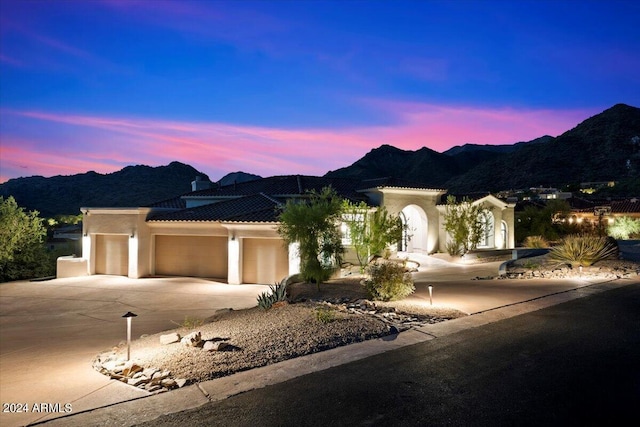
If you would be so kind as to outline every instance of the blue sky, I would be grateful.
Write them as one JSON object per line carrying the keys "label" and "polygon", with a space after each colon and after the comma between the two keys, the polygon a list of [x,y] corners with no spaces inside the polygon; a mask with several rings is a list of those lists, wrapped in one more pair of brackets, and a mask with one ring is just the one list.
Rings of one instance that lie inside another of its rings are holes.
{"label": "blue sky", "polygon": [[265,176],[294,173],[319,174],[350,164],[383,143],[412,151],[425,146],[440,152],[463,143],[509,144],[549,134],[555,136],[617,103],[640,106],[640,33],[637,28],[640,6],[634,1],[230,1],[47,1],[0,1],[0,182],[20,176],[68,175],[93,170],[107,174],[130,164],[163,165],[175,160],[188,163],[215,179],[237,169]]}

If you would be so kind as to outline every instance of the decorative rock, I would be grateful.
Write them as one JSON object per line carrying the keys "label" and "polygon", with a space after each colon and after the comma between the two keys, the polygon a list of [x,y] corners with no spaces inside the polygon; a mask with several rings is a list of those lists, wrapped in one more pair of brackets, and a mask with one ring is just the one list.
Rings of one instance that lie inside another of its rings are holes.
{"label": "decorative rock", "polygon": [[163,387],[168,388],[172,388],[176,387],[176,382],[174,379],[168,378],[163,380],[162,380],[160,384]]}
{"label": "decorative rock", "polygon": [[179,334],[177,333],[170,333],[172,334],[161,335],[160,338],[160,344],[165,345],[180,342],[181,338]]}
{"label": "decorative rock", "polygon": [[206,341],[203,346],[203,350],[210,351],[220,351],[227,347],[229,344],[223,341]]}
{"label": "decorative rock", "polygon": [[187,382],[187,380],[185,379],[177,379],[176,382],[177,386],[180,388],[184,386]]}
{"label": "decorative rock", "polygon": [[197,347],[202,345],[201,333],[199,330],[198,332],[194,332],[187,335],[181,339],[181,343],[186,346]]}
{"label": "decorative rock", "polygon": [[128,361],[125,365],[123,370],[122,371],[122,375],[128,377],[132,377],[134,374],[143,370],[143,367],[140,366],[131,361]]}
{"label": "decorative rock", "polygon": [[127,384],[131,385],[135,387],[136,387],[142,384],[146,384],[149,380],[148,378],[144,377],[140,378],[136,378],[136,379],[131,378],[127,380]]}

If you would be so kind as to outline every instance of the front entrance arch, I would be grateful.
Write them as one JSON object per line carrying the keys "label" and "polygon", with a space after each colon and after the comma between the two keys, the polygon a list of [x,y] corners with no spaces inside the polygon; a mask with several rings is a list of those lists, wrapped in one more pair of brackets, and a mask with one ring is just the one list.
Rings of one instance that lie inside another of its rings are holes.
{"label": "front entrance arch", "polygon": [[425,211],[420,207],[416,205],[409,205],[402,209],[399,215],[403,223],[405,230],[403,234],[403,239],[400,250],[408,252],[428,252],[428,220]]}

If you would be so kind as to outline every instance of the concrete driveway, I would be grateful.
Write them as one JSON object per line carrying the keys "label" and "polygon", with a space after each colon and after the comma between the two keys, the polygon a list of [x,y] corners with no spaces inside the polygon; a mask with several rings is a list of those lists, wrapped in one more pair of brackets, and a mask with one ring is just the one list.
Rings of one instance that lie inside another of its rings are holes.
{"label": "concrete driveway", "polygon": [[[560,280],[538,279],[505,279],[495,280],[489,279],[498,275],[501,261],[488,263],[468,264],[451,263],[433,256],[426,256],[412,253],[411,259],[420,263],[419,271],[413,274],[416,291],[406,301],[418,302],[425,305],[431,304],[435,307],[454,308],[468,314],[474,314],[532,300],[546,296],[569,291],[603,281],[599,279],[564,279]],[[432,286],[432,297],[430,301],[428,286]]]}
{"label": "concrete driveway", "polygon": [[242,309],[256,306],[256,297],[269,287],[258,285],[230,285],[194,278],[154,278],[133,280],[116,276],[92,276],[36,282],[22,281],[0,284],[0,397],[4,409],[24,409],[24,403],[29,405],[29,413],[0,412],[0,425],[7,427],[21,425],[62,415],[59,413],[33,413],[33,404],[45,403],[54,407],[58,402],[63,413],[65,404],[71,404],[73,413],[147,395],[147,393],[107,378],[92,369],[91,361],[97,353],[111,348],[126,340],[126,322],[121,316],[130,310],[139,316],[133,319],[132,339],[174,328],[188,316],[205,318],[222,308]]}
{"label": "concrete driveway", "polygon": [[[3,403],[28,403],[71,404],[73,413],[149,395],[145,392],[112,380],[91,369],[91,361],[97,353],[115,346],[126,339],[126,322],[120,317],[129,310],[139,315],[133,321],[133,338],[175,328],[186,316],[206,318],[218,309],[230,307],[237,309],[255,306],[257,295],[269,288],[257,285],[226,285],[200,279],[184,278],[158,278],[133,280],[114,276],[93,276],[81,278],[60,279],[44,282],[17,282],[0,284],[0,396]],[[414,275],[417,292],[408,299],[429,305],[428,285],[433,286],[433,305],[454,308],[470,314],[479,313],[538,299],[547,295],[560,294],[593,284],[587,280],[470,280],[474,278],[496,276],[501,262],[472,265],[452,264],[434,257],[418,257],[421,267]],[[0,413],[0,426],[15,426],[64,415],[31,412],[26,414]],[[195,398],[189,393],[187,401],[178,404],[187,404]],[[349,354],[358,353],[354,348],[343,350]],[[483,315],[460,319],[482,319]],[[162,400],[178,395],[167,393]],[[160,411],[169,403],[163,401]],[[281,378],[284,374],[279,371],[276,377]],[[250,377],[258,374],[244,372]]]}

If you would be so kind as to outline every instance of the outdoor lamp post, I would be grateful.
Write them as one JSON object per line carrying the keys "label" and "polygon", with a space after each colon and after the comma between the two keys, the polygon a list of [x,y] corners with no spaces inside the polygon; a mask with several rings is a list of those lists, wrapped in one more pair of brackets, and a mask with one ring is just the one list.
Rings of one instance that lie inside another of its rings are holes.
{"label": "outdoor lamp post", "polygon": [[137,315],[131,312],[127,312],[127,313],[122,316],[122,317],[127,319],[127,361],[131,360],[130,359],[130,353],[131,333],[131,329],[132,319],[133,317],[137,317]]}

